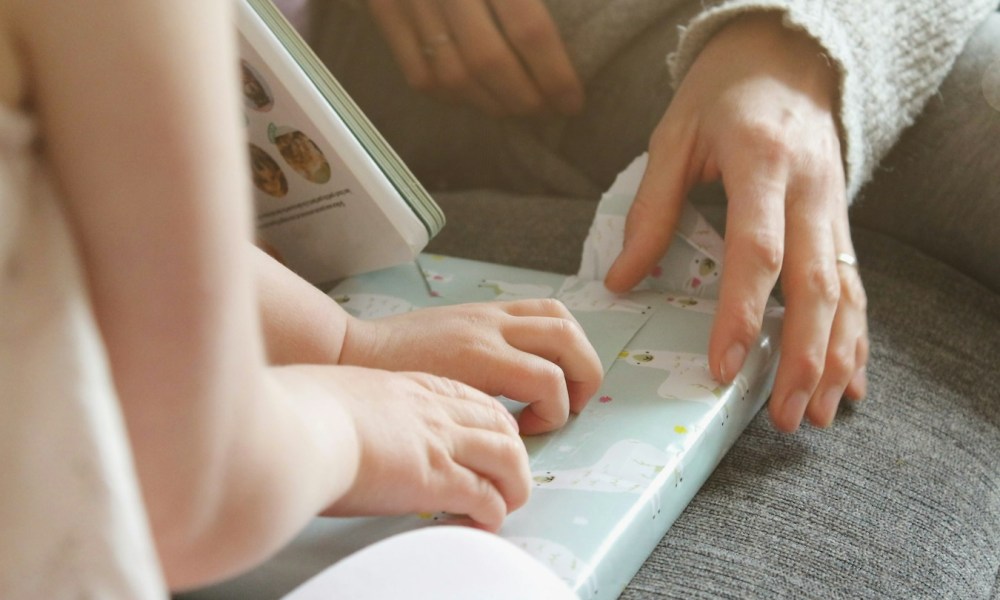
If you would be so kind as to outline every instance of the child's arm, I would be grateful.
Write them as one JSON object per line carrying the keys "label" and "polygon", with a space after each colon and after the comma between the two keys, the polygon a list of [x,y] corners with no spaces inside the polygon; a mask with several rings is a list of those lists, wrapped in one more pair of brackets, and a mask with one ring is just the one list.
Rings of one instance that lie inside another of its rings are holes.
{"label": "child's arm", "polygon": [[368,321],[351,317],[333,300],[259,250],[253,249],[268,354],[272,362],[356,365],[396,371],[421,371],[456,379],[491,394],[503,396],[530,404],[519,418],[522,433],[531,434],[557,429],[566,422],[569,411],[579,412],[597,390],[604,374],[598,356],[571,313],[560,302],[549,300],[483,303],[426,309],[392,317]]}
{"label": "child's arm", "polygon": [[267,355],[272,364],[339,364],[348,322],[352,317],[348,314],[330,297],[255,246],[247,245],[252,257],[256,278],[258,299]]}
{"label": "child's arm", "polygon": [[[16,31],[33,74],[33,98],[81,253],[95,312],[110,359],[157,548],[169,582],[176,588],[203,583],[251,566],[287,541],[310,517],[334,502],[367,497],[370,478],[355,476],[377,464],[388,473],[413,472],[411,479],[386,482],[408,500],[404,509],[465,511],[488,527],[496,528],[504,513],[522,503],[528,489],[527,462],[512,425],[502,415],[493,399],[457,384],[435,378],[343,368],[265,367],[251,262],[246,255],[250,226],[246,147],[238,107],[233,17],[228,0],[10,0]],[[388,403],[408,427],[398,436],[372,416]],[[458,398],[475,398],[450,412],[426,408]]]}

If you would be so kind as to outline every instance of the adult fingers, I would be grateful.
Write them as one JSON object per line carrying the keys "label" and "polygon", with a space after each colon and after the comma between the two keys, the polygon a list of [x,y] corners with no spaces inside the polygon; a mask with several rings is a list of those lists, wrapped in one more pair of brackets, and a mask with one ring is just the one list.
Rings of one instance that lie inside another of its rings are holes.
{"label": "adult fingers", "polygon": [[[856,401],[864,398],[867,392],[867,378],[866,371],[869,355],[870,344],[868,332],[867,307],[867,297],[860,274],[851,236],[847,207],[845,202],[834,224],[834,232],[836,247],[838,251],[838,270],[842,277],[841,292],[841,304],[852,308],[857,322],[857,341],[855,351],[855,368],[845,392],[848,399]],[[846,264],[839,259],[842,253],[853,259],[853,264]]]}
{"label": "adult fingers", "polygon": [[[860,281],[852,282],[858,278],[847,273],[841,285],[841,299],[832,325],[823,374],[808,405],[806,416],[812,424],[821,427],[827,427],[834,418],[841,400],[855,376],[859,371],[863,374],[864,362],[867,358],[867,348],[866,319],[864,311],[858,299],[858,291],[863,296]],[[843,271],[851,267],[839,266],[838,270]]]}
{"label": "adult fingers", "polygon": [[832,422],[841,399],[845,394],[852,399],[863,398],[867,385],[865,374],[868,352],[867,319],[866,310],[867,300],[857,267],[853,246],[850,239],[846,205],[838,212],[834,226],[835,245],[837,252],[837,271],[840,278],[840,292],[836,316],[832,326],[823,375],[805,414],[813,424],[823,427]]}
{"label": "adult fingers", "polygon": [[443,4],[445,16],[455,41],[468,77],[479,82],[508,112],[521,115],[539,111],[545,103],[540,88],[531,77],[509,42],[499,29],[490,7],[481,0],[449,0]]}
{"label": "adult fingers", "polygon": [[866,317],[864,333],[859,337],[856,352],[856,367],[854,375],[845,390],[845,396],[847,399],[855,402],[863,400],[867,395],[868,388],[867,365],[870,353],[870,341],[868,336],[867,321]]}
{"label": "adult fingers", "polygon": [[394,57],[409,85],[417,90],[428,91],[433,87],[434,75],[422,50],[422,42],[406,7],[401,0],[369,0],[369,7],[375,21],[387,42]]}
{"label": "adult fingers", "polygon": [[742,156],[726,166],[724,184],[729,199],[723,273],[720,285],[720,299],[709,343],[710,371],[717,380],[727,383],[732,381],[742,367],[750,348],[759,334],[768,299],[781,270],[784,251],[784,217],[787,174],[787,166],[779,161],[758,160],[750,161]]}
{"label": "adult fingers", "polygon": [[689,186],[688,177],[692,155],[695,125],[686,119],[673,117],[672,104],[651,138],[648,162],[634,200],[626,218],[624,243],[622,251],[611,266],[605,278],[605,286],[613,292],[624,293],[630,290],[649,273],[668,248],[683,204],[682,200]]}
{"label": "adult fingers", "polygon": [[498,116],[506,114],[507,110],[481,83],[472,76],[464,61],[445,12],[437,1],[409,0],[407,5],[409,18],[415,26],[420,43],[420,53],[427,62],[432,76],[429,81],[422,81],[413,86],[418,90],[434,92],[439,89],[443,90],[448,98],[460,97],[488,114]]}
{"label": "adult fingers", "polygon": [[798,426],[823,374],[831,331],[840,295],[840,282],[836,267],[833,234],[831,230],[832,207],[843,204],[843,183],[831,176],[814,174],[799,177],[796,185],[790,185],[786,208],[786,250],[782,275],[782,290],[787,301],[782,336],[782,353],[777,372],[770,405],[771,418],[779,430],[794,431]]}
{"label": "adult fingers", "polygon": [[583,86],[571,62],[565,45],[555,23],[544,4],[537,0],[492,0],[491,5],[510,43],[524,63],[550,105],[564,114],[576,114],[583,108],[584,98]]}

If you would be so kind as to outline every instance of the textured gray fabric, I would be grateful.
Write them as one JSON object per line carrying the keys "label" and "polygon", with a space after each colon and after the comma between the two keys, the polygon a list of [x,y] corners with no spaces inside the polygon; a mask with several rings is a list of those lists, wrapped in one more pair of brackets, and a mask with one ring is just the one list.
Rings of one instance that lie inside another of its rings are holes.
{"label": "textured gray fabric", "polygon": [[[1000,293],[1000,129],[1000,13],[996,13],[978,29],[939,92],[932,99],[916,125],[905,133],[853,207],[852,219],[868,228],[888,233],[974,277]],[[945,169],[941,168],[941,157],[949,157],[955,166]]]}
{"label": "textured gray fabric", "polygon": [[426,251],[559,273],[575,273],[578,269],[582,246],[596,208],[596,202],[577,199],[523,195],[487,190],[473,190],[466,192],[438,193],[435,198],[449,219],[449,223],[429,244]]}

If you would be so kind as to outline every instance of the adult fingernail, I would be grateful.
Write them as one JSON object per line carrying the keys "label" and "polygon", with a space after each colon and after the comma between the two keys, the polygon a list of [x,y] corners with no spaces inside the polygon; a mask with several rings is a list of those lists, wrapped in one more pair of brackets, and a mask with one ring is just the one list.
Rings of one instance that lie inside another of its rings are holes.
{"label": "adult fingernail", "polygon": [[721,373],[724,383],[730,383],[741,369],[746,358],[747,352],[746,348],[742,345],[737,343],[733,345],[725,352],[721,366]]}
{"label": "adult fingernail", "polygon": [[810,399],[810,395],[803,391],[797,391],[786,396],[783,403],[772,407],[773,422],[777,429],[786,433],[790,433],[797,430],[801,422],[806,406]]}
{"label": "adult fingernail", "polygon": [[793,412],[797,415],[802,415],[810,399],[810,395],[803,391],[798,391],[791,394],[787,397],[784,409],[786,413]]}
{"label": "adult fingernail", "polygon": [[862,367],[855,374],[848,387],[851,393],[849,399],[853,401],[859,401],[864,399],[867,394],[867,381],[866,368]]}
{"label": "adult fingernail", "polygon": [[843,397],[841,391],[835,388],[831,388],[824,392],[820,399],[822,407],[831,411],[834,412],[839,405],[842,397]]}

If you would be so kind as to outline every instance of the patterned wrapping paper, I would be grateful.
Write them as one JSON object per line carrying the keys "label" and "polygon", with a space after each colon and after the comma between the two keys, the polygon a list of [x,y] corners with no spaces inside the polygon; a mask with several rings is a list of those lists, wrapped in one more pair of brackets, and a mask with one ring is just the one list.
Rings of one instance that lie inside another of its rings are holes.
{"label": "patterned wrapping paper", "polygon": [[[770,391],[777,362],[783,309],[774,301],[765,316],[762,333],[733,385],[720,386],[708,374],[707,350],[722,266],[722,239],[690,205],[685,207],[666,256],[633,293],[619,296],[610,293],[599,282],[621,247],[624,219],[645,164],[642,156],[622,173],[600,203],[584,248],[579,274],[569,276],[429,254],[420,255],[415,263],[350,278],[329,292],[347,311],[366,319],[407,312],[419,307],[502,299],[553,297],[562,300],[580,322],[606,369],[604,383],[583,411],[557,432],[525,437],[535,486],[528,504],[508,516],[499,534],[527,551],[567,581],[581,599],[617,597],[765,401]],[[444,513],[393,517],[314,520],[296,540],[264,566],[217,589],[224,597],[275,598],[347,555],[393,534],[450,521]],[[515,413],[522,405],[504,400]],[[208,592],[197,598],[219,597]]]}
{"label": "patterned wrapping paper", "polygon": [[[600,203],[583,251],[579,275],[567,276],[435,255],[420,255],[417,263],[351,278],[329,293],[358,318],[371,318],[408,311],[418,307],[479,301],[550,297],[562,300],[580,322],[598,352],[605,370],[605,382],[585,410],[557,432],[523,438],[529,452],[535,489],[527,505],[509,516],[499,534],[529,552],[567,581],[581,598],[616,598],[767,398],[776,366],[783,309],[774,301],[765,316],[763,332],[734,383],[723,386],[709,375],[707,352],[722,267],[723,240],[691,206],[685,206],[668,252],[636,290],[626,295],[612,295],[600,282],[621,248],[625,218],[646,160],[642,156],[622,173]],[[388,535],[415,527],[449,522],[447,514],[383,519],[368,519],[329,524],[329,535],[355,539],[357,548]],[[507,402],[513,412],[521,406]]]}
{"label": "patterned wrapping paper", "polygon": [[[352,278],[330,292],[348,311],[364,319],[401,313],[417,307],[499,299],[553,297],[562,300],[580,322],[598,352],[606,372],[604,384],[585,409],[558,432],[524,438],[530,456],[535,488],[527,505],[509,516],[499,534],[528,551],[566,580],[582,598],[616,598],[768,396],[776,362],[782,310],[776,305],[768,312],[763,333],[733,385],[723,386],[713,381],[708,372],[707,342],[717,301],[709,295],[715,282],[697,287],[706,297],[653,288],[670,277],[650,277],[645,288],[620,297],[607,292],[598,281],[448,257],[424,254],[415,264]],[[449,522],[447,514],[344,522],[357,547],[410,528]],[[679,236],[664,262],[673,266],[683,252],[690,263],[705,255]],[[331,538],[347,532],[329,524]],[[507,402],[513,412],[520,408],[516,403]]]}

